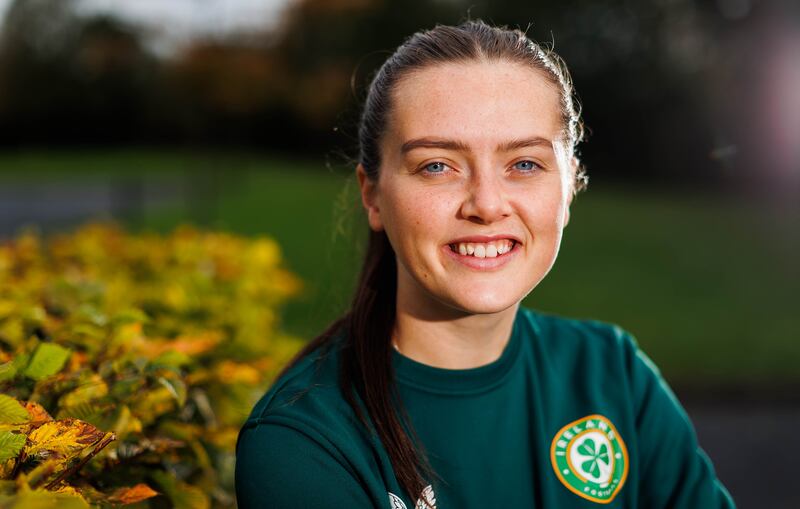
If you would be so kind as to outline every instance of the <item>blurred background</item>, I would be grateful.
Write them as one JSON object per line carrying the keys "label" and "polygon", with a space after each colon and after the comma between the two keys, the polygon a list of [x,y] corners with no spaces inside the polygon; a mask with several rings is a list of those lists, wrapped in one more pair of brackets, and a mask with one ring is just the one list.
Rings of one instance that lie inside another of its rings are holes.
{"label": "blurred background", "polygon": [[534,39],[554,46],[571,68],[589,131],[580,153],[590,175],[589,190],[575,201],[559,259],[548,278],[524,301],[526,306],[570,316],[614,322],[633,333],[676,391],[696,425],[700,441],[741,507],[800,507],[792,469],[800,452],[800,311],[800,3],[788,0],[569,0],[563,1],[467,0],[0,0],[0,240],[32,227],[45,232],[68,230],[88,220],[111,218],[135,230],[169,231],[181,222],[246,234],[268,234],[280,242],[289,267],[305,281],[304,294],[284,311],[284,330],[310,339],[347,307],[365,236],[353,175],[359,105],[373,72],[403,39],[418,29],[475,18],[524,29]]}

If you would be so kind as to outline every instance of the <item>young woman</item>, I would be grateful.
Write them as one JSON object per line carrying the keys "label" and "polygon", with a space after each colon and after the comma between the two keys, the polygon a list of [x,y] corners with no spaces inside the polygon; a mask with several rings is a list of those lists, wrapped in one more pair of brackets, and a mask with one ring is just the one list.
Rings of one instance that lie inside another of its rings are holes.
{"label": "young woman", "polygon": [[471,21],[456,27],[442,26],[412,35],[383,65],[370,86],[359,127],[360,156],[357,173],[371,234],[352,309],[299,354],[255,407],[239,436],[235,484],[240,508],[587,508],[602,504],[622,508],[728,508],[734,505],[698,444],[688,418],[657,371],[627,332],[613,325],[595,321],[569,319],[522,308],[519,303],[545,277],[555,261],[573,197],[586,183],[574,150],[583,134],[569,76],[559,57],[530,41],[523,33]]}

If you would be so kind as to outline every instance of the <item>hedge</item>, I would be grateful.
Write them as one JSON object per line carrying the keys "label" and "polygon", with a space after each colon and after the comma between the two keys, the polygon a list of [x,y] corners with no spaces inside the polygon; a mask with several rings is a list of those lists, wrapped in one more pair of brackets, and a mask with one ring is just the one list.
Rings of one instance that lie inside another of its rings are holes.
{"label": "hedge", "polygon": [[149,507],[203,508],[236,506],[233,491],[234,448],[237,432],[254,403],[281,366],[299,349],[301,342],[278,331],[281,306],[301,289],[300,281],[283,267],[279,246],[268,237],[249,238],[182,227],[167,235],[131,234],[112,224],[90,224],[73,232],[45,237],[30,230],[0,244],[0,507],[22,508]]}

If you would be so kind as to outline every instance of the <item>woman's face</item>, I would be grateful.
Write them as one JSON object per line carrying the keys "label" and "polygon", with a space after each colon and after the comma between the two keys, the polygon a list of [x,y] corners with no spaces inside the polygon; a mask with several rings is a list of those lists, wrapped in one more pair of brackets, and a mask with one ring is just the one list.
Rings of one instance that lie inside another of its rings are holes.
{"label": "woman's face", "polygon": [[398,260],[398,305],[412,313],[430,318],[467,314],[497,313],[512,308],[544,278],[556,259],[571,197],[570,157],[561,136],[559,93],[538,71],[509,62],[477,62],[435,65],[410,74],[398,83],[392,95],[392,106],[381,148],[382,162],[377,181],[370,181],[359,167],[362,195],[372,230],[385,230]]}

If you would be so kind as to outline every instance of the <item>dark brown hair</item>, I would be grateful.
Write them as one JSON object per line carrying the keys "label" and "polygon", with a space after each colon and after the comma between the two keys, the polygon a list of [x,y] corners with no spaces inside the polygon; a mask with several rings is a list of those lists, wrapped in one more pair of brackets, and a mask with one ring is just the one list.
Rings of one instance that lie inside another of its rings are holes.
{"label": "dark brown hair", "polygon": [[[302,350],[282,373],[319,346],[330,346],[334,338],[342,336],[339,383],[346,399],[366,428],[371,428],[356,399],[360,398],[389,457],[399,484],[414,502],[435,474],[398,397],[391,358],[391,340],[396,310],[397,271],[395,255],[385,232],[370,231],[365,258],[350,310]],[[380,144],[391,108],[392,93],[399,81],[413,71],[438,64],[481,61],[504,61],[522,64],[538,71],[560,91],[560,107],[564,137],[574,157],[576,146],[584,137],[578,104],[574,94],[570,76],[561,58],[553,52],[531,41],[522,31],[490,26],[476,19],[457,26],[440,26],[413,34],[383,64],[371,82],[359,123],[359,160],[370,179],[377,180],[381,164]],[[587,179],[581,166],[577,164],[570,168],[573,173],[573,194],[585,188]]]}

